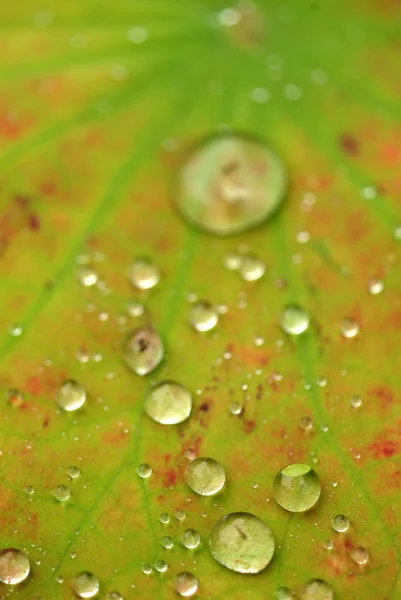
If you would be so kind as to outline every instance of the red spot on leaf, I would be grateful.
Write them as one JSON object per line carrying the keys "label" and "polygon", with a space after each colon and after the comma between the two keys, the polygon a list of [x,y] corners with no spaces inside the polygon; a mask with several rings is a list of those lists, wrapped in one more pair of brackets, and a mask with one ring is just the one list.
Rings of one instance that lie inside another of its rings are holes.
{"label": "red spot on leaf", "polygon": [[256,425],[255,421],[251,420],[244,420],[243,424],[243,428],[246,434],[250,434],[255,429]]}
{"label": "red spot on leaf", "polygon": [[166,487],[171,488],[169,487],[174,487],[176,484],[177,475],[173,468],[171,468],[166,471],[165,472],[163,476],[163,486]]}
{"label": "red spot on leaf", "polygon": [[31,214],[28,218],[28,223],[29,229],[33,230],[31,231],[36,231],[40,229],[40,221],[39,217],[35,214]]}
{"label": "red spot on leaf", "polygon": [[164,461],[167,465],[168,461],[169,463],[171,459],[171,454],[165,454],[163,458],[164,458]]}
{"label": "red spot on leaf", "polygon": [[33,395],[37,395],[41,394],[42,390],[42,384],[39,378],[35,377],[31,377],[28,381],[26,385],[26,389],[29,393]]}
{"label": "red spot on leaf", "polygon": [[357,139],[353,136],[349,134],[343,134],[340,138],[339,143],[340,141],[340,146],[344,152],[352,156],[358,155],[359,151],[359,144]]}
{"label": "red spot on leaf", "polygon": [[384,458],[390,458],[399,451],[399,444],[390,440],[386,440],[384,441],[380,441],[372,443],[369,448],[373,457],[377,459]]}

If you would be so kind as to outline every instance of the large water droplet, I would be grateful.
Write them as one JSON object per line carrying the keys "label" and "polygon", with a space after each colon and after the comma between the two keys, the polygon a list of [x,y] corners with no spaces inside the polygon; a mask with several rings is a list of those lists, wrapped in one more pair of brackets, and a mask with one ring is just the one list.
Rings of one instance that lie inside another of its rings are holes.
{"label": "large water droplet", "polygon": [[229,569],[237,572],[250,574],[262,571],[270,562],[274,554],[275,542],[270,528],[260,519],[252,514],[239,512],[226,515],[215,524],[210,534],[209,545],[213,557],[221,564]]}
{"label": "large water droplet", "polygon": [[56,402],[60,408],[66,411],[71,412],[77,410],[82,407],[85,403],[86,399],[86,393],[85,389],[81,384],[74,380],[68,380],[63,382],[56,396]]}
{"label": "large water droplet", "polygon": [[333,600],[334,597],[332,588],[330,586],[327,582],[321,579],[314,579],[307,582],[302,591],[300,596],[301,600]]}
{"label": "large water droplet", "polygon": [[280,318],[280,324],[283,331],[288,334],[294,335],[298,335],[306,331],[309,325],[310,321],[309,315],[300,307],[294,304],[290,304],[292,305],[288,305],[282,310]]}
{"label": "large water droplet", "polygon": [[130,268],[129,278],[132,285],[138,289],[145,290],[152,288],[160,281],[160,273],[156,266],[149,260],[145,258],[137,258]]}
{"label": "large water droplet", "polygon": [[341,514],[335,516],[332,520],[332,526],[335,531],[342,533],[347,531],[350,525],[350,523],[349,519],[345,515]]}
{"label": "large water droplet", "polygon": [[201,537],[200,533],[197,530],[193,529],[188,529],[183,532],[183,533],[181,537],[181,541],[184,547],[188,549],[193,549],[198,547],[200,543]]}
{"label": "large water droplet", "polygon": [[224,468],[215,460],[211,458],[198,458],[188,464],[185,475],[188,486],[196,493],[205,496],[210,496],[219,492],[224,486],[226,477]]}
{"label": "large water droplet", "polygon": [[164,354],[164,349],[162,341],[158,334],[150,327],[144,327],[137,329],[131,333],[126,341],[124,348],[124,358],[125,362],[130,369],[137,374],[143,376],[151,372],[159,365],[163,358]]}
{"label": "large water droplet", "polygon": [[178,574],[175,580],[174,586],[175,592],[179,595],[184,597],[188,597],[192,596],[197,592],[198,588],[198,582],[196,578],[190,573],[186,572],[181,572],[183,573]]}
{"label": "large water droplet", "polygon": [[160,424],[171,425],[178,424],[186,420],[190,415],[192,407],[192,397],[188,390],[180,384],[172,381],[165,381],[160,383],[150,390],[146,398],[144,408],[147,415],[152,419]]}
{"label": "large water droplet", "polygon": [[0,582],[1,582],[7,585],[17,585],[26,579],[30,572],[30,562],[26,554],[19,549],[11,548],[6,548],[0,551]]}
{"label": "large water droplet", "polygon": [[369,554],[368,550],[362,547],[358,547],[354,549],[353,549],[350,554],[352,560],[356,563],[360,565],[364,565],[368,563],[370,557]]}
{"label": "large water droplet", "polygon": [[73,578],[71,582],[71,586],[76,595],[81,598],[91,598],[97,595],[100,587],[98,578],[94,574],[90,572],[82,572]]}
{"label": "large water droplet", "polygon": [[279,471],[274,480],[273,487],[273,494],[278,504],[290,512],[303,512],[311,509],[317,502],[320,496],[321,490],[321,485],[318,477],[316,473],[309,465],[303,464],[292,464]]}
{"label": "large water droplet", "polygon": [[194,304],[190,309],[189,314],[189,322],[192,327],[196,330],[200,332],[208,331],[214,328],[218,322],[219,316],[217,309],[207,302],[199,301]]}
{"label": "large water droplet", "polygon": [[266,220],[277,208],[281,202],[286,184],[286,174],[281,160],[267,145],[251,137],[232,134],[218,136],[208,140],[190,155],[180,174],[179,187],[176,197],[177,207],[185,219],[201,228],[218,235],[227,235],[244,231]]}

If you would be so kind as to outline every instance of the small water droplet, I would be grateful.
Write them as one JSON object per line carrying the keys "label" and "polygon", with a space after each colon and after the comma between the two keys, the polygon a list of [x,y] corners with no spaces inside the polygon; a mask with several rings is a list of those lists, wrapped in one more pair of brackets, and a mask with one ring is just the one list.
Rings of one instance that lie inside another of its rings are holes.
{"label": "small water droplet", "polygon": [[299,306],[294,304],[289,305],[285,306],[281,313],[280,320],[281,329],[286,333],[293,335],[297,335],[301,334],[306,331],[309,325],[310,321],[309,315]]}
{"label": "small water droplet", "polygon": [[314,507],[320,497],[321,489],[321,485],[318,477],[316,473],[309,465],[303,464],[292,464],[279,471],[274,480],[273,487],[273,494],[278,504],[290,512],[304,512],[309,510]]}
{"label": "small water droplet", "polygon": [[190,308],[189,315],[189,322],[192,327],[196,330],[200,332],[204,332],[209,331],[214,328],[217,324],[219,319],[219,315],[218,310],[209,303],[204,301],[198,301]]}
{"label": "small water droplet", "polygon": [[262,104],[268,101],[270,97],[270,92],[265,88],[254,88],[250,93],[250,99],[254,102],[260,104]]}
{"label": "small water droplet", "polygon": [[211,458],[198,458],[189,464],[188,464],[185,475],[187,485],[195,492],[200,495],[207,496],[213,495],[219,492],[224,486],[226,477],[224,468],[215,460]]}
{"label": "small water droplet", "polygon": [[325,387],[327,384],[327,378],[323,376],[317,378],[316,383],[319,387]]}
{"label": "small water droplet", "polygon": [[15,324],[10,327],[9,331],[11,335],[11,336],[16,337],[20,336],[23,332],[23,327],[20,325]]}
{"label": "small water droplet", "polygon": [[131,266],[129,273],[129,278],[132,285],[136,288],[142,290],[147,290],[153,288],[160,281],[160,274],[157,268],[149,259],[143,258],[137,258]]}
{"label": "small water droplet", "polygon": [[349,518],[342,514],[337,514],[332,520],[332,526],[335,531],[338,532],[342,533],[347,531],[350,525],[350,523]]}
{"label": "small water droplet", "polygon": [[172,548],[174,544],[173,539],[169,536],[165,536],[162,540],[162,546],[166,549],[170,549]]}
{"label": "small water droplet", "polygon": [[126,309],[129,316],[136,318],[143,315],[145,311],[145,308],[142,302],[138,300],[130,300],[127,304],[127,305]]}
{"label": "small water droplet", "polygon": [[151,565],[146,563],[143,563],[142,566],[142,571],[145,575],[149,575],[151,574],[153,570]]}
{"label": "small water droplet", "polygon": [[168,568],[166,561],[160,559],[156,561],[154,566],[155,566],[156,571],[157,571],[160,573],[166,572]]}
{"label": "small water droplet", "polygon": [[94,574],[90,572],[81,572],[73,578],[71,582],[71,586],[76,595],[81,598],[91,598],[97,595],[100,587],[98,578]]}
{"label": "small water droplet", "polygon": [[33,495],[35,491],[34,487],[31,485],[27,485],[25,488],[25,493],[28,495]]}
{"label": "small water droplet", "polygon": [[353,395],[350,399],[350,403],[351,407],[356,409],[357,408],[361,407],[363,403],[363,399],[359,396],[357,395]]}
{"label": "small water droplet", "polygon": [[244,231],[266,220],[277,208],[281,202],[286,184],[286,174],[281,160],[267,145],[249,136],[242,136],[234,134],[223,134],[208,140],[190,155],[180,174],[179,188],[176,198],[177,206],[180,212],[189,222],[217,235],[227,235]]}
{"label": "small water droplet", "polygon": [[118,591],[114,591],[107,594],[106,595],[106,599],[109,600],[124,600],[123,596]]}
{"label": "small water droplet", "polygon": [[269,563],[274,555],[275,542],[270,528],[259,518],[249,513],[240,512],[226,515],[215,524],[210,534],[209,543],[210,550],[216,561],[231,570],[242,573],[260,573]]}
{"label": "small water droplet", "polygon": [[62,584],[64,581],[64,577],[60,574],[56,576],[56,582],[60,584]]}
{"label": "small water droplet", "polygon": [[184,456],[187,460],[192,461],[196,459],[196,453],[194,449],[190,448],[184,452]]}
{"label": "small water droplet", "polygon": [[364,199],[369,200],[376,198],[377,194],[377,189],[373,186],[367,186],[362,189],[361,194]]}
{"label": "small water droplet", "polygon": [[170,516],[169,514],[164,512],[163,514],[162,512],[159,518],[159,519],[162,524],[168,524],[170,521]]}
{"label": "small water droplet", "polygon": [[68,475],[71,479],[75,479],[79,477],[81,473],[79,469],[75,466],[71,466],[68,470]]}
{"label": "small water droplet", "polygon": [[241,255],[236,253],[230,253],[225,256],[223,262],[224,265],[227,269],[232,271],[240,269],[243,259]]}
{"label": "small water droplet", "polygon": [[185,511],[181,509],[176,509],[174,513],[177,520],[182,521],[186,518],[186,513]]}
{"label": "small water droplet", "polygon": [[353,338],[357,336],[360,330],[360,327],[358,323],[353,319],[349,318],[344,318],[346,319],[343,319],[340,325],[340,330],[343,337],[349,339]]}
{"label": "small water droplet", "polygon": [[265,265],[262,260],[251,254],[249,254],[243,258],[243,261],[239,271],[241,278],[245,281],[251,282],[259,280],[265,273],[266,269]]}
{"label": "small water droplet", "polygon": [[384,283],[382,280],[378,279],[372,279],[369,283],[368,287],[370,294],[374,295],[378,295],[379,294],[383,291],[384,287]]}
{"label": "small water droplet", "polygon": [[134,372],[139,375],[143,376],[153,371],[160,363],[164,356],[164,347],[161,339],[157,333],[150,327],[144,327],[134,330],[128,337],[124,346],[124,360],[127,366]]}
{"label": "small water droplet", "polygon": [[306,583],[302,591],[300,596],[301,600],[333,600],[334,597],[332,588],[327,582],[321,579],[312,579]]}
{"label": "small water droplet", "polygon": [[138,465],[137,471],[138,475],[142,478],[149,478],[152,473],[152,468],[149,464],[145,463],[144,463],[139,466]]}
{"label": "small water droplet", "polygon": [[149,417],[158,423],[168,425],[173,425],[178,424],[186,420],[190,415],[192,408],[192,397],[188,390],[180,384],[172,381],[165,381],[158,384],[150,390],[145,400],[144,410]]}
{"label": "small water droplet", "polygon": [[0,551],[0,582],[1,582],[7,585],[17,585],[26,579],[30,572],[30,562],[28,556],[20,550],[15,548],[5,548]]}
{"label": "small water droplet", "polygon": [[188,597],[192,596],[197,592],[198,588],[198,582],[196,578],[190,573],[186,572],[181,572],[183,573],[178,574],[175,580],[174,585],[175,592],[179,595],[184,597]]}
{"label": "small water droplet", "polygon": [[64,502],[68,500],[69,499],[71,494],[70,490],[67,486],[63,485],[58,485],[53,492],[53,497],[60,502]]}
{"label": "small water droplet", "polygon": [[193,549],[198,547],[200,543],[201,539],[201,535],[200,534],[197,530],[193,529],[188,529],[183,532],[183,533],[181,537],[181,541],[182,545],[188,549]]}
{"label": "small water droplet", "polygon": [[293,600],[294,596],[292,592],[289,588],[285,587],[280,587],[275,591],[274,596],[274,600]]}
{"label": "small water droplet", "polygon": [[325,540],[323,545],[326,550],[332,550],[334,546],[333,541],[331,540]]}
{"label": "small water droplet", "polygon": [[81,384],[74,380],[67,380],[62,383],[59,389],[55,399],[59,407],[65,411],[70,412],[80,409],[86,403],[86,393],[85,389]]}
{"label": "small water droplet", "polygon": [[299,424],[302,429],[306,431],[308,431],[312,430],[314,425],[312,417],[306,416],[301,419]]}
{"label": "small water droplet", "polygon": [[85,266],[80,268],[77,273],[78,280],[82,286],[87,287],[91,287],[95,285],[98,281],[98,274],[93,268],[89,266]]}
{"label": "small water droplet", "polygon": [[284,89],[284,94],[287,99],[293,101],[299,100],[302,96],[303,93],[301,88],[299,86],[292,84],[288,84]]}
{"label": "small water droplet", "polygon": [[352,560],[356,563],[360,565],[364,565],[368,563],[370,557],[369,555],[369,551],[362,547],[358,547],[354,549],[353,549],[350,554]]}
{"label": "small water droplet", "polygon": [[229,410],[232,415],[239,415],[242,413],[243,409],[243,408],[240,403],[239,403],[235,401],[230,404]]}

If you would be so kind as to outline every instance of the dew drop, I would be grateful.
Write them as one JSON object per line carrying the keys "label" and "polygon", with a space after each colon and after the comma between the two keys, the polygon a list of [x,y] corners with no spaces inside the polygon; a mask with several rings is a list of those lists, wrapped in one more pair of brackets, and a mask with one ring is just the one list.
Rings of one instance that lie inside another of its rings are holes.
{"label": "dew drop", "polygon": [[53,495],[57,501],[61,502],[65,502],[66,501],[70,498],[70,494],[71,494],[70,490],[67,486],[63,485],[59,485],[53,491]]}
{"label": "dew drop", "polygon": [[374,295],[378,295],[379,294],[383,291],[384,287],[384,283],[382,280],[376,279],[372,279],[369,283],[368,287],[370,294]]}
{"label": "dew drop", "polygon": [[266,269],[264,262],[256,256],[249,254],[243,258],[243,261],[239,271],[241,278],[245,281],[251,282],[259,280],[265,273]]}
{"label": "dew drop", "polygon": [[350,522],[347,516],[340,514],[335,516],[332,520],[332,525],[333,529],[337,532],[342,533],[347,531],[350,525]]}
{"label": "dew drop", "polygon": [[161,559],[156,561],[154,566],[155,566],[156,571],[157,571],[160,573],[166,572],[168,568],[167,562]]}
{"label": "dew drop", "polygon": [[156,266],[149,260],[145,258],[137,258],[131,266],[130,268],[129,277],[131,283],[136,289],[145,290],[153,288],[160,281],[160,273]]}
{"label": "dew drop", "polygon": [[223,262],[225,268],[232,271],[239,270],[242,265],[243,260],[242,256],[236,253],[230,253],[225,256]]}
{"label": "dew drop", "polygon": [[170,516],[169,514],[164,512],[163,514],[162,512],[159,518],[159,519],[162,524],[168,524],[170,521]]}
{"label": "dew drop", "polygon": [[145,412],[150,418],[158,423],[168,425],[178,424],[186,420],[190,415],[192,408],[192,397],[188,390],[180,384],[172,381],[165,381],[158,384],[151,389],[146,398],[144,408]]}
{"label": "dew drop", "polygon": [[274,596],[274,600],[293,600],[294,596],[292,592],[289,588],[285,587],[280,587],[275,591]]}
{"label": "dew drop", "polygon": [[100,587],[98,578],[94,574],[90,572],[81,572],[73,578],[71,582],[71,586],[76,595],[81,598],[91,598],[97,595]]}
{"label": "dew drop", "polygon": [[166,549],[170,549],[172,548],[174,544],[173,539],[169,536],[165,536],[162,540],[162,546]]}
{"label": "dew drop", "polygon": [[225,483],[226,476],[224,468],[215,460],[211,458],[198,458],[188,464],[185,475],[187,485],[195,492],[200,495],[209,496],[216,494],[222,489]]}
{"label": "dew drop", "polygon": [[125,364],[136,374],[143,376],[153,371],[159,365],[163,358],[164,354],[164,347],[161,339],[157,333],[150,327],[143,327],[135,330],[130,334],[125,343],[123,352]]}
{"label": "dew drop", "polygon": [[71,466],[68,470],[68,475],[71,479],[75,479],[79,477],[81,473],[81,471],[75,466]]}
{"label": "dew drop", "polygon": [[241,414],[243,409],[240,403],[233,401],[230,405],[229,410],[232,415],[239,415]]}
{"label": "dew drop", "polygon": [[149,575],[151,574],[153,570],[151,565],[146,563],[145,563],[143,564],[142,565],[142,571],[145,575]]}
{"label": "dew drop", "polygon": [[334,546],[333,541],[329,539],[327,540],[325,540],[323,545],[326,550],[332,550]]}
{"label": "dew drop", "polygon": [[327,582],[321,579],[312,579],[306,583],[302,591],[300,596],[301,600],[333,600],[334,597],[332,588],[330,586]]}
{"label": "dew drop", "polygon": [[189,222],[217,235],[227,235],[244,231],[266,220],[277,208],[282,200],[286,184],[286,176],[284,166],[276,154],[264,143],[250,137],[233,134],[226,134],[209,139],[190,155],[180,174],[179,185],[176,201],[180,213]]}
{"label": "dew drop", "polygon": [[363,401],[361,397],[357,395],[353,395],[350,399],[350,403],[351,407],[356,409],[357,408],[361,407],[363,403]]}
{"label": "dew drop", "polygon": [[61,385],[56,396],[56,402],[60,408],[67,412],[71,412],[79,409],[86,403],[86,393],[85,389],[81,384],[74,380],[66,380]]}
{"label": "dew drop", "polygon": [[226,515],[215,524],[210,534],[209,543],[210,550],[215,560],[227,568],[237,572],[250,574],[262,571],[270,562],[274,554],[275,542],[270,528],[259,518],[249,513],[240,512]]}
{"label": "dew drop", "polygon": [[23,327],[20,325],[14,324],[16,325],[12,325],[9,330],[11,336],[15,337],[19,337],[23,332]]}
{"label": "dew drop", "polygon": [[181,509],[176,509],[174,513],[177,520],[181,521],[185,520],[186,516],[186,512],[185,511]]}
{"label": "dew drop", "polygon": [[292,464],[279,471],[274,480],[273,487],[273,494],[278,504],[285,509],[291,512],[304,512],[309,510],[314,507],[320,497],[321,489],[321,485],[318,477],[316,473],[309,465],[303,464]]}
{"label": "dew drop", "polygon": [[118,591],[114,591],[107,594],[106,597],[107,600],[124,600],[123,596]]}
{"label": "dew drop", "polygon": [[219,314],[215,307],[213,307],[210,303],[203,301],[197,301],[191,308],[189,312],[189,323],[196,331],[203,332],[209,331],[214,328],[217,324],[219,319]]}
{"label": "dew drop", "polygon": [[194,549],[198,547],[200,543],[201,539],[201,535],[200,534],[197,530],[193,529],[188,529],[183,532],[183,533],[181,537],[181,542],[184,547],[188,549]]}
{"label": "dew drop", "polygon": [[80,268],[77,273],[78,280],[82,286],[87,287],[91,287],[95,285],[98,281],[98,274],[93,268],[85,266]]}
{"label": "dew drop", "polygon": [[350,554],[352,560],[356,563],[360,565],[364,565],[368,563],[370,557],[369,556],[369,551],[362,547],[358,547],[354,549],[353,549]]}
{"label": "dew drop", "polygon": [[281,313],[280,320],[281,329],[286,333],[293,335],[297,335],[301,334],[306,331],[309,325],[310,321],[309,315],[299,306],[294,304],[289,305],[285,306]]}
{"label": "dew drop", "polygon": [[25,493],[28,495],[33,495],[35,491],[34,487],[31,485],[27,485],[25,488]]}
{"label": "dew drop", "polygon": [[198,582],[196,578],[190,573],[186,572],[181,572],[183,573],[178,574],[175,580],[174,585],[175,592],[179,595],[183,597],[188,597],[192,596],[197,592],[198,588]]}
{"label": "dew drop", "polygon": [[23,395],[19,390],[12,388],[7,390],[7,398],[11,405],[18,408],[22,405],[24,399]]}
{"label": "dew drop", "polygon": [[130,300],[127,304],[127,305],[126,309],[129,316],[137,318],[138,317],[143,315],[145,311],[145,307],[144,307],[143,303],[138,300]]}
{"label": "dew drop", "polygon": [[138,466],[137,471],[138,475],[142,478],[149,478],[152,473],[152,468],[149,464],[145,463],[142,463],[142,464]]}
{"label": "dew drop", "polygon": [[314,425],[313,420],[311,417],[306,416],[302,418],[299,423],[300,427],[305,431],[310,431],[312,430]]}
{"label": "dew drop", "polygon": [[340,330],[343,337],[349,339],[353,338],[357,336],[360,330],[360,327],[358,323],[353,319],[349,318],[344,318],[346,319],[343,319],[340,325]]}
{"label": "dew drop", "polygon": [[187,460],[191,461],[195,460],[196,456],[196,453],[194,449],[190,448],[184,452],[184,456]]}
{"label": "dew drop", "polygon": [[28,576],[30,572],[30,562],[28,557],[25,553],[18,549],[12,548],[6,548],[0,551],[0,582],[1,582],[7,585],[16,585],[24,581]]}
{"label": "dew drop", "polygon": [[394,227],[393,231],[393,235],[394,239],[399,240],[401,240],[401,225],[398,225]]}

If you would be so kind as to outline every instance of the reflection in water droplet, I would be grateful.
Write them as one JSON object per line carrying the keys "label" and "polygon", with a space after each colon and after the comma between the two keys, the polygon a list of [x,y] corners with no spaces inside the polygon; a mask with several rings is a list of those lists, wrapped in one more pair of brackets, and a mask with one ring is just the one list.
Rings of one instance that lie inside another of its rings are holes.
{"label": "reflection in water droplet", "polygon": [[137,471],[138,475],[142,478],[149,478],[152,473],[152,468],[149,464],[145,463],[142,464],[137,467]]}
{"label": "reflection in water droplet", "polygon": [[79,477],[81,473],[79,469],[75,466],[71,466],[68,470],[68,476],[73,479],[75,479]]}
{"label": "reflection in water droplet", "polygon": [[313,420],[311,417],[306,416],[301,419],[299,424],[301,428],[305,431],[309,431],[312,430],[314,425]]}
{"label": "reflection in water droplet", "polygon": [[165,536],[162,540],[162,546],[166,549],[170,549],[172,548],[174,544],[173,539],[169,536]]}
{"label": "reflection in water droplet", "polygon": [[176,195],[176,201],[179,211],[189,222],[218,235],[226,235],[244,231],[264,221],[274,212],[281,202],[286,184],[286,175],[282,162],[274,152],[265,144],[249,137],[232,134],[218,136],[208,140],[190,155],[180,174],[179,189]]}
{"label": "reflection in water droplet", "polygon": [[129,278],[132,285],[138,289],[145,290],[152,288],[160,281],[160,273],[154,264],[146,258],[137,258],[130,268]]}
{"label": "reflection in water droplet", "polygon": [[209,302],[199,301],[194,304],[190,309],[189,314],[189,322],[192,327],[196,330],[200,332],[210,331],[212,329],[217,325],[219,318],[219,314],[215,307],[208,303]]}
{"label": "reflection in water droplet", "polygon": [[86,393],[85,389],[81,384],[74,380],[65,380],[61,386],[55,398],[59,407],[68,412],[71,412],[79,409],[85,404],[86,398]]}
{"label": "reflection in water droplet", "polygon": [[53,492],[53,496],[60,502],[64,502],[68,500],[69,499],[71,494],[70,490],[67,486],[63,485],[58,485]]}
{"label": "reflection in water droplet", "polygon": [[181,509],[176,509],[174,513],[177,520],[182,521],[186,518],[186,513],[185,511]]}
{"label": "reflection in water droplet", "polygon": [[215,460],[211,458],[198,458],[189,464],[188,464],[185,475],[187,484],[192,490],[198,494],[205,496],[213,495],[219,492],[224,486],[226,477],[224,468]]}
{"label": "reflection in water droplet", "polygon": [[160,383],[150,390],[145,401],[144,410],[149,417],[158,423],[168,425],[178,424],[186,420],[190,415],[192,407],[192,397],[188,390],[180,384],[172,381],[166,381]]}
{"label": "reflection in water droplet", "polygon": [[294,596],[292,592],[289,588],[285,587],[280,587],[275,591],[274,596],[274,600],[293,600]]}
{"label": "reflection in water droplet", "polygon": [[188,549],[193,549],[199,546],[201,538],[200,534],[197,530],[193,529],[188,529],[183,532],[183,533],[181,537],[181,544]]}
{"label": "reflection in water droplet", "polygon": [[369,283],[368,289],[369,289],[370,294],[374,295],[378,295],[379,294],[383,291],[384,287],[384,283],[382,280],[376,279],[372,279]]}
{"label": "reflection in water droplet", "polygon": [[355,320],[350,318],[346,318],[341,322],[340,329],[341,333],[345,338],[349,339],[353,338],[357,336],[360,330],[360,326],[359,325]]}
{"label": "reflection in water droplet", "polygon": [[134,372],[139,375],[143,376],[153,371],[159,365],[163,358],[164,354],[164,347],[161,339],[157,333],[150,327],[145,327],[137,329],[129,335],[124,346],[124,360],[127,366]]}
{"label": "reflection in water droplet", "polygon": [[360,565],[364,565],[368,563],[370,557],[369,556],[369,551],[362,547],[358,547],[354,549],[353,549],[350,554],[352,560],[356,563]]}
{"label": "reflection in water droplet", "polygon": [[255,256],[250,254],[249,254],[243,258],[242,264],[240,268],[240,275],[243,280],[250,282],[258,280],[263,276],[266,270],[265,265],[262,260]]}
{"label": "reflection in water droplet", "polygon": [[186,572],[181,572],[183,573],[178,574],[175,580],[174,585],[175,592],[179,595],[184,597],[188,597],[192,596],[197,592],[198,588],[198,582],[196,578],[190,573]]}
{"label": "reflection in water droplet", "polygon": [[146,563],[145,562],[142,566],[142,571],[145,575],[149,575],[151,574],[153,570],[151,565]]}
{"label": "reflection in water droplet", "polygon": [[168,567],[167,562],[161,559],[156,561],[154,566],[155,566],[156,571],[157,571],[160,573],[167,571]]}
{"label": "reflection in water droplet", "polygon": [[335,531],[340,532],[346,532],[350,525],[350,523],[349,518],[342,514],[340,514],[335,516],[332,520],[332,526]]}
{"label": "reflection in water droplet", "polygon": [[306,331],[309,325],[310,321],[309,315],[300,307],[294,304],[292,304],[284,307],[281,313],[280,320],[280,324],[282,329],[285,333],[293,335],[297,335],[301,334]]}
{"label": "reflection in water droplet", "polygon": [[332,540],[325,540],[323,545],[326,550],[332,550],[334,546],[334,545]]}
{"label": "reflection in water droplet", "polygon": [[162,512],[159,518],[159,519],[162,524],[168,524],[170,521],[170,516],[169,514],[164,512],[163,514]]}
{"label": "reflection in water droplet", "polygon": [[260,573],[269,563],[274,555],[275,542],[271,531],[267,525],[257,517],[248,513],[241,512],[226,515],[215,524],[210,534],[209,545],[213,557],[221,564],[231,570],[242,573]]}
{"label": "reflection in water droplet", "polygon": [[98,281],[98,274],[93,268],[89,267],[83,267],[78,270],[77,274],[79,282],[85,287],[90,287],[95,285]]}
{"label": "reflection in water droplet", "polygon": [[352,408],[358,408],[363,405],[363,401],[361,397],[357,395],[353,395],[350,399],[350,404]]}
{"label": "reflection in water droplet", "polygon": [[27,485],[25,488],[25,493],[28,495],[33,495],[35,491],[33,486],[31,485]]}
{"label": "reflection in water droplet", "polygon": [[18,549],[12,548],[6,548],[0,551],[0,582],[1,582],[7,585],[17,585],[26,579],[30,572],[30,563],[29,559],[25,553]]}
{"label": "reflection in water droplet", "polygon": [[277,474],[274,480],[273,487],[273,494],[278,504],[290,512],[303,512],[311,509],[317,502],[320,496],[321,490],[321,485],[318,477],[316,473],[309,465],[303,464],[294,464],[286,467]]}
{"label": "reflection in water droplet", "polygon": [[333,600],[334,597],[332,588],[330,586],[327,582],[321,579],[314,579],[307,582],[302,591],[300,596],[301,600]]}
{"label": "reflection in water droplet", "polygon": [[97,595],[100,587],[98,578],[94,574],[90,572],[82,572],[73,578],[71,582],[71,586],[76,595],[81,598],[91,598]]}

